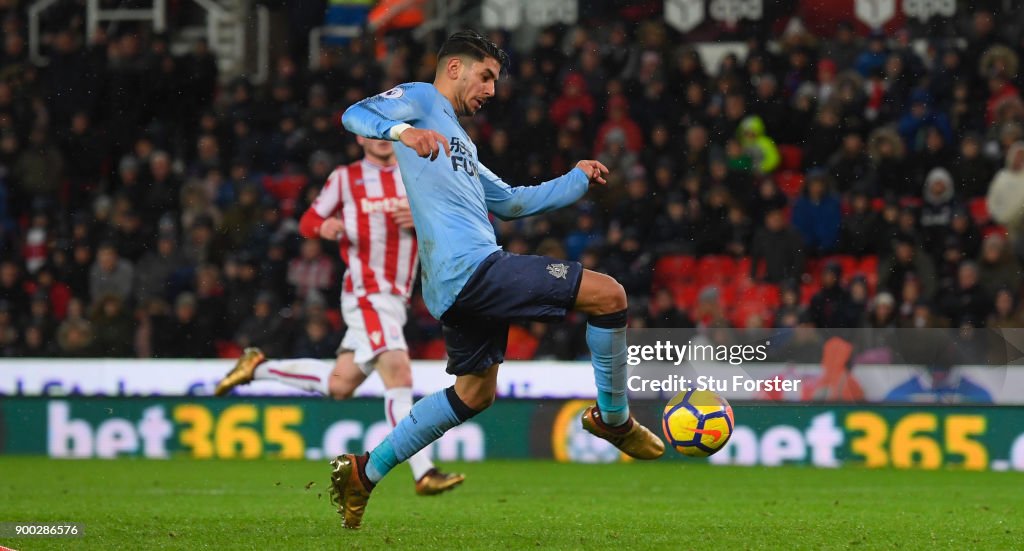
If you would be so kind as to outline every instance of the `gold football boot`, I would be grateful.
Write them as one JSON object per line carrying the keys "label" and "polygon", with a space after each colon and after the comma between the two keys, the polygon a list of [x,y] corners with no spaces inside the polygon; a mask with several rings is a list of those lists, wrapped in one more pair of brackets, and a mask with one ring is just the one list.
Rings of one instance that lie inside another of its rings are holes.
{"label": "gold football boot", "polygon": [[216,396],[221,396],[225,395],[232,389],[237,386],[250,383],[254,377],[254,372],[257,366],[264,361],[265,357],[264,353],[259,348],[253,347],[245,349],[242,355],[237,361],[234,366],[223,378],[217,385],[214,394]]}
{"label": "gold football boot", "polygon": [[425,496],[436,495],[452,489],[461,484],[465,479],[464,474],[452,473],[443,473],[434,468],[423,475],[420,479],[416,481],[415,490],[418,495]]}
{"label": "gold football boot", "polygon": [[603,422],[599,409],[595,406],[589,406],[582,415],[582,427],[592,434],[609,442],[626,454],[637,459],[656,459],[664,455],[665,447],[661,439],[648,429],[636,421],[631,414],[626,424],[615,427],[610,427]]}
{"label": "gold football boot", "polygon": [[362,519],[373,485],[362,474],[359,464],[360,459],[366,460],[365,456],[359,457],[353,454],[344,454],[337,457],[330,463],[333,467],[330,484],[330,499],[343,519],[343,527],[350,529],[359,529]]}

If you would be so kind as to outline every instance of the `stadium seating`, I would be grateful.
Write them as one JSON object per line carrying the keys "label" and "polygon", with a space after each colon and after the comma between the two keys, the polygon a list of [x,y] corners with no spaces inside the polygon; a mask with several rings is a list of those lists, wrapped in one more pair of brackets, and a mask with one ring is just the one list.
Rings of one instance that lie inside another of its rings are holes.
{"label": "stadium seating", "polygon": [[689,281],[693,278],[696,266],[696,261],[694,257],[685,255],[667,255],[658,259],[655,264],[655,270],[653,278],[653,291],[665,288],[670,288],[675,283]]}
{"label": "stadium seating", "polygon": [[676,307],[688,310],[693,308],[696,302],[701,286],[695,284],[683,282],[677,282],[668,287],[672,293]]}

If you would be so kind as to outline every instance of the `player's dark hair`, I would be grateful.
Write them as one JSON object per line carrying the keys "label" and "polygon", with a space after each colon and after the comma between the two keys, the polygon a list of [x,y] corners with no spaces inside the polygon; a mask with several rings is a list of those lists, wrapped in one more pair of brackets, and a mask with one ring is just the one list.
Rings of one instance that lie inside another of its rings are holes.
{"label": "player's dark hair", "polygon": [[499,61],[500,71],[504,71],[508,62],[508,54],[493,42],[474,30],[463,30],[455,33],[448,37],[441,47],[438,53],[438,60],[451,56],[466,56],[481,62],[488,57]]}

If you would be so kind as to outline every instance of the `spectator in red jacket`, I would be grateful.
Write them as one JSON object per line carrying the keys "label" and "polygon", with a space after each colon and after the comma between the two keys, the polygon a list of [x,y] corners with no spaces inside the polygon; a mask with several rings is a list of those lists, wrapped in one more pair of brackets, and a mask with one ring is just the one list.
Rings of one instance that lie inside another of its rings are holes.
{"label": "spectator in red jacket", "polygon": [[638,124],[629,117],[628,101],[624,96],[616,95],[608,100],[608,117],[598,130],[595,145],[595,155],[600,155],[604,150],[605,141],[608,134],[616,130],[621,130],[625,137],[625,149],[630,152],[635,153],[639,152],[643,145],[643,133]]}
{"label": "spectator in red jacket", "polygon": [[587,118],[591,117],[595,110],[595,102],[587,90],[584,78],[576,73],[569,73],[564,80],[562,93],[552,104],[549,111],[549,118],[559,127],[563,127],[571,115],[579,114]]}
{"label": "spectator in red jacket", "polygon": [[986,103],[985,120],[986,126],[991,127],[997,118],[997,112],[1003,105],[1013,101],[1020,102],[1021,98],[1019,89],[1013,84],[1003,74],[997,73],[989,78],[988,83],[990,94]]}

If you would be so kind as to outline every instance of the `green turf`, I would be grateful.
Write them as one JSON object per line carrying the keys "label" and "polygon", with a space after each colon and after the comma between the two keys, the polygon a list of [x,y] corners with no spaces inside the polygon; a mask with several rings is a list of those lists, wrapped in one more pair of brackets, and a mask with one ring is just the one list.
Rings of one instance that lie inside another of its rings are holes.
{"label": "green turf", "polygon": [[84,523],[86,535],[79,539],[9,539],[0,543],[19,549],[346,549],[408,547],[452,549],[539,548],[572,549],[621,548],[693,549],[718,548],[816,549],[829,548],[884,549],[1024,549],[1024,473],[995,473],[789,468],[730,468],[672,462],[594,466],[495,461],[450,466],[468,473],[466,485],[447,495],[429,498],[414,497],[409,473],[403,466],[376,489],[362,531],[344,531],[329,504],[325,484],[329,467],[324,462],[91,460],[77,461],[0,457],[0,521],[68,521]]}

